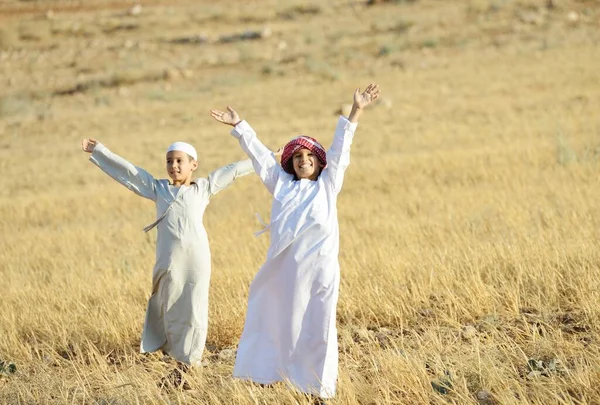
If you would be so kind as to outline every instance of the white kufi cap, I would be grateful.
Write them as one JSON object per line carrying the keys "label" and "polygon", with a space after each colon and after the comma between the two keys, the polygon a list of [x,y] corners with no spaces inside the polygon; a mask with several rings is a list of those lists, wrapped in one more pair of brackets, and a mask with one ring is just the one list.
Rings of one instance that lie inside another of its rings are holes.
{"label": "white kufi cap", "polygon": [[185,153],[189,155],[195,160],[197,160],[197,153],[194,147],[191,145],[185,142],[175,142],[168,147],[167,153],[173,151],[180,151]]}

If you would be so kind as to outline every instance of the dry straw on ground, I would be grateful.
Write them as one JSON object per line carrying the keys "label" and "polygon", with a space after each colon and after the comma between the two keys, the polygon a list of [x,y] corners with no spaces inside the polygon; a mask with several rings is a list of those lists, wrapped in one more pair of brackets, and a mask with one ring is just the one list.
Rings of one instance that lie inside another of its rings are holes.
{"label": "dry straw on ground", "polygon": [[[596,404],[600,398],[599,239],[598,171],[600,155],[599,8],[598,1],[471,0],[448,2],[426,0],[366,3],[341,1],[323,2],[151,1],[139,8],[129,1],[13,2],[0,4],[0,278],[0,403],[174,403],[235,404],[308,403],[307,399],[282,384],[267,389],[231,379],[234,350],[242,329],[249,282],[264,258],[268,237],[253,239],[254,214],[268,215],[269,197],[255,177],[244,178],[215,198],[205,215],[213,256],[208,347],[204,367],[189,372],[187,390],[160,385],[175,365],[160,355],[139,355],[138,347],[153,262],[154,237],[140,231],[155,216],[152,204],[128,192],[91,165],[79,150],[79,139],[90,136],[158,176],[164,176],[163,151],[174,139],[194,142],[201,154],[200,174],[243,156],[236,142],[207,115],[210,108],[233,105],[251,122],[267,145],[275,148],[300,131],[330,143],[338,109],[348,102],[354,88],[375,80],[383,88],[382,102],[363,116],[353,148],[352,161],[339,202],[342,284],[338,313],[340,368],[338,404]],[[262,32],[268,26],[271,36],[252,39],[246,32]],[[196,37],[206,40],[173,43],[174,39]],[[240,39],[221,44],[220,37]]]}

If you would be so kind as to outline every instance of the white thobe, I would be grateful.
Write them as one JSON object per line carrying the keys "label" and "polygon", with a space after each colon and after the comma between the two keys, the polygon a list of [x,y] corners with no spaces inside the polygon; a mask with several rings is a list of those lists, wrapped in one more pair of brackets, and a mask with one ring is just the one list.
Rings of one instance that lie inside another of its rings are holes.
{"label": "white thobe", "polygon": [[111,152],[101,144],[97,144],[90,158],[92,162],[117,181],[135,193],[156,203],[157,219],[166,214],[157,224],[156,262],[153,270],[152,293],[148,303],[140,349],[142,353],[162,349],[178,361],[193,365],[199,363],[205,346],[208,324],[208,297],[211,268],[211,259],[207,234],[203,224],[203,215],[211,197],[232,183],[237,177],[251,173],[253,169],[250,159],[230,164],[214,171],[206,178],[196,178],[190,186],[173,186],[167,179],[154,179],[152,175]]}
{"label": "white thobe", "polygon": [[271,152],[259,141],[250,125],[243,121],[231,131],[237,137],[242,148],[252,160],[255,170],[273,197],[271,212],[270,232],[271,240],[266,260],[250,285],[247,314],[237,353],[234,371],[235,377],[267,384],[279,381],[287,381],[301,391],[325,398],[335,396],[338,368],[338,351],[336,321],[336,308],[339,290],[340,271],[338,258],[339,248],[339,231],[336,202],[350,158],[350,146],[357,125],[340,116],[332,145],[327,154],[327,165],[316,181],[296,179],[282,169]]}

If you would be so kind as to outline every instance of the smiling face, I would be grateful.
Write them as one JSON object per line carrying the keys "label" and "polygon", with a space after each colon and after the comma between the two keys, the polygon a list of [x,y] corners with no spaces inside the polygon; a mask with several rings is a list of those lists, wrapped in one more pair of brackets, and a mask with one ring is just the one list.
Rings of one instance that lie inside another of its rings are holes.
{"label": "smiling face", "polygon": [[300,148],[292,154],[292,161],[293,169],[298,179],[303,179],[316,180],[321,172],[323,165],[314,153],[308,149],[304,148]]}
{"label": "smiling face", "polygon": [[173,181],[173,185],[190,185],[193,171],[197,168],[197,161],[184,152],[180,151],[169,151],[166,156],[166,168],[169,176]]}

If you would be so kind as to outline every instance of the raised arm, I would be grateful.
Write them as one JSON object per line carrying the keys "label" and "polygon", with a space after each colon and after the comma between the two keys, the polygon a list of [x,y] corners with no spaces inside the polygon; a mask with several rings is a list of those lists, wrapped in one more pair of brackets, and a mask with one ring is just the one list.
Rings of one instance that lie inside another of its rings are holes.
{"label": "raised arm", "polygon": [[343,183],[344,173],[350,162],[350,149],[356,128],[358,124],[358,120],[364,109],[368,105],[379,96],[379,87],[375,84],[370,84],[361,94],[358,88],[354,91],[354,100],[351,112],[348,118],[340,117],[336,128],[332,145],[327,152],[327,161],[328,165],[326,169],[327,176],[336,192],[341,190]]}
{"label": "raised arm", "polygon": [[257,137],[255,132],[252,128],[246,121],[242,121],[236,111],[232,108],[228,107],[226,112],[215,110],[211,110],[211,116],[218,121],[233,126],[231,134],[238,139],[240,145],[244,151],[251,160],[255,171],[259,176],[271,194],[273,194],[278,178],[283,171],[278,163],[276,159],[276,155],[263,144]]}
{"label": "raised arm", "polygon": [[107,174],[120,183],[135,193],[141,196],[149,199],[155,201],[156,197],[155,181],[152,175],[140,168],[135,166],[119,156],[113,153],[102,144],[93,139],[84,139],[82,142],[82,149],[84,152],[91,153],[90,161],[96,165]]}
{"label": "raised arm", "polygon": [[208,175],[208,180],[209,194],[211,197],[231,184],[237,178],[255,172],[250,158],[246,160],[232,163],[217,169]]}

